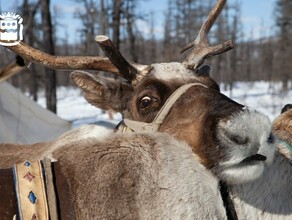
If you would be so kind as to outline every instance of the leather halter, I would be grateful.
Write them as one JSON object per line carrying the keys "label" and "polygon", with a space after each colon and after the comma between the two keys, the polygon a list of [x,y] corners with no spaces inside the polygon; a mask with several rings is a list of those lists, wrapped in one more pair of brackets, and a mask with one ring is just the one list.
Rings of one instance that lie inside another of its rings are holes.
{"label": "leather halter", "polygon": [[223,202],[224,207],[225,207],[227,218],[227,220],[238,220],[238,217],[235,209],[234,204],[230,196],[228,187],[226,183],[221,181],[219,181],[219,186],[220,192]]}
{"label": "leather halter", "polygon": [[186,84],[178,88],[167,100],[151,123],[142,122],[131,120],[126,118],[123,120],[126,126],[128,127],[133,131],[158,131],[159,128],[168,114],[174,103],[190,88],[194,86],[201,86],[207,88],[209,88],[208,87],[200,83],[189,83],[191,84]]}
{"label": "leather halter", "polygon": [[[50,178],[47,174],[48,169],[51,169],[52,174],[53,174],[52,178],[53,188],[55,190],[56,200],[56,206],[57,212],[52,216],[51,206],[50,200],[49,196],[53,195],[49,189],[48,184],[46,185],[46,189],[49,203],[50,219],[75,220],[75,213],[73,205],[73,199],[70,190],[69,185],[66,180],[60,166],[59,162],[53,162],[49,167],[43,163],[44,167],[48,167],[45,173],[46,179],[46,183],[49,177]],[[9,169],[0,169],[0,193],[1,197],[0,202],[0,219],[13,219],[15,214],[18,220],[20,216],[19,211],[17,204],[17,197],[14,185],[14,180],[13,169],[11,168]],[[59,217],[53,217],[57,215]]]}

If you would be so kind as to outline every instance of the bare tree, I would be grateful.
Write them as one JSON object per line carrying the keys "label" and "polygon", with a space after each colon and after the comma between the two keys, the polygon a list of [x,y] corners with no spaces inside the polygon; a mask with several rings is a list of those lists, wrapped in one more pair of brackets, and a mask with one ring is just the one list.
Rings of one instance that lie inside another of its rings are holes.
{"label": "bare tree", "polygon": [[261,50],[262,64],[261,62],[262,71],[264,75],[263,77],[266,77],[266,81],[267,79],[270,83],[269,89],[270,88],[271,90],[271,83],[274,79],[274,75],[275,57],[275,52],[274,54],[275,47],[274,42],[268,41],[267,42],[263,42],[261,46]]}
{"label": "bare tree", "polygon": [[[219,56],[215,58],[213,62],[214,63],[214,67],[216,71],[216,73],[215,77],[219,82],[223,82],[224,80],[224,71],[225,73],[224,69],[225,69],[224,65],[226,57],[222,56]],[[215,37],[218,42],[222,42],[224,38],[225,33],[224,28],[225,30],[225,24],[224,20],[225,20],[221,15],[218,19],[216,32],[215,33]]]}
{"label": "bare tree", "polygon": [[152,12],[150,12],[150,43],[149,41],[150,45],[150,57],[152,58],[152,62],[157,62],[157,48],[155,36],[155,26],[154,21],[155,23],[154,13]]}
{"label": "bare tree", "polygon": [[174,0],[168,0],[168,5],[167,10],[165,14],[164,25],[164,26],[163,47],[161,56],[164,57],[165,60],[170,61],[174,59],[176,53],[174,51],[176,50],[175,43],[175,38],[174,33],[175,29],[174,20],[175,19],[174,15],[175,11],[174,12],[175,5],[173,4],[175,4]]}
{"label": "bare tree", "polygon": [[[52,28],[53,29],[51,21],[50,4],[50,0],[42,0],[41,3],[41,11],[43,30],[43,38],[44,46],[43,50],[47,53],[52,54],[54,54],[53,32]],[[55,70],[45,68],[45,79],[46,103],[47,109],[48,109],[53,112],[56,113],[57,109],[56,94],[56,75]]]}
{"label": "bare tree", "polygon": [[[98,3],[96,1],[92,0],[76,0],[76,2],[81,3],[82,7],[78,8],[75,12],[75,17],[76,17],[81,20],[82,25],[81,29],[79,29],[80,34],[81,32],[81,39],[82,37],[81,44],[84,46],[81,49],[82,54],[92,55],[96,55],[96,53],[98,49],[95,42],[94,41],[94,36],[97,35],[97,31],[99,26],[99,23],[100,19],[103,19],[102,15],[104,15],[105,11],[101,12],[104,14],[100,15],[99,14],[100,12]],[[101,8],[102,11],[105,8]],[[100,2],[103,3],[103,1]]]}
{"label": "bare tree", "polygon": [[216,30],[214,34],[214,38],[213,38],[215,42],[222,42],[225,37],[229,36],[237,49],[232,51],[221,56],[217,56],[211,62],[214,66],[214,77],[220,82],[224,82],[224,89],[230,91],[230,95],[232,95],[232,90],[234,81],[238,80],[245,66],[242,66],[240,71],[239,65],[242,65],[242,62],[245,62],[240,54],[242,54],[245,47],[240,45],[239,43],[241,35],[240,10],[240,5],[236,2],[232,4],[227,3],[225,8],[223,14],[219,17]]}
{"label": "bare tree", "polygon": [[283,90],[287,90],[288,88],[288,83],[291,75],[292,63],[291,65],[292,49],[292,1],[290,0],[277,0],[276,5],[275,13],[276,15],[276,24],[278,28],[279,32],[279,50],[277,59],[278,61],[278,72],[281,77],[282,84],[283,86]]}
{"label": "bare tree", "polygon": [[129,52],[131,57],[130,57],[134,62],[138,62],[138,57],[137,50],[135,45],[136,39],[136,37],[134,33],[135,23],[134,19],[136,18],[134,12],[135,12],[136,4],[136,0],[127,0],[125,3],[125,10],[126,26],[128,38],[129,46]]}
{"label": "bare tree", "polygon": [[115,46],[116,46],[118,50],[120,46],[120,35],[121,17],[121,10],[122,4],[121,0],[112,0],[113,2],[113,8],[112,25],[112,40]]}
{"label": "bare tree", "polygon": [[[230,31],[231,39],[235,46],[236,46],[238,42],[239,26],[239,22],[240,10],[239,6],[237,2],[235,2],[233,6],[234,14],[232,17],[231,26]],[[229,85],[230,95],[232,95],[233,86],[237,72],[238,67],[237,69],[238,54],[237,50],[233,50],[228,54],[230,58],[230,64],[229,81]]]}
{"label": "bare tree", "polygon": [[[34,45],[36,40],[35,33],[34,34],[36,23],[35,18],[36,12],[37,14],[39,7],[40,3],[38,0],[35,4],[29,3],[29,1],[28,0],[24,0],[23,3],[22,7],[23,11],[22,16],[25,23],[24,24],[25,29],[24,30],[25,42],[30,45]],[[35,64],[32,64],[29,70],[30,72],[30,84],[29,86],[30,94],[33,98],[34,101],[37,101],[38,97],[38,80],[39,80],[36,67]]]}
{"label": "bare tree", "polygon": [[99,30],[99,34],[107,35],[108,23],[107,15],[106,11],[105,2],[104,0],[100,0],[100,6],[99,19],[99,23],[100,27]]}

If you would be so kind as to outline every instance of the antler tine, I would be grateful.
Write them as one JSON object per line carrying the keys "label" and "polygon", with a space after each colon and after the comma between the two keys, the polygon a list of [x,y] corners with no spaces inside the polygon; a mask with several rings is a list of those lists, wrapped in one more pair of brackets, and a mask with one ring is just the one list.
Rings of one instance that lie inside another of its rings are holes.
{"label": "antler tine", "polygon": [[146,65],[137,64],[132,62],[131,63],[126,60],[122,55],[119,50],[115,47],[112,41],[106,36],[102,35],[98,35],[95,39],[98,44],[104,52],[105,54],[110,60],[115,67],[119,70],[122,77],[130,81],[134,84],[150,71],[150,66]]}
{"label": "antler tine", "polygon": [[181,51],[181,53],[182,53],[191,48],[194,47],[192,51],[183,62],[184,65],[189,69],[196,69],[203,63],[206,58],[223,53],[233,48],[233,44],[231,40],[225,42],[215,46],[210,46],[208,42],[208,34],[215,21],[221,12],[226,2],[226,0],[217,0],[216,4],[204,22],[202,26],[196,39],[192,42],[185,46]]}
{"label": "antler tine", "polygon": [[75,69],[84,70],[97,70],[110,72],[119,75],[119,71],[111,62],[108,58],[104,58],[96,56],[56,56],[48,54],[29,46],[21,41],[19,44],[12,46],[4,46],[11,50],[20,56],[24,59],[26,63],[34,62],[45,66],[52,69],[69,70]]}
{"label": "antler tine", "polygon": [[15,60],[1,69],[0,70],[0,83],[6,80],[11,77],[15,74],[19,72],[23,69],[25,68],[24,60],[19,56],[17,56]]}

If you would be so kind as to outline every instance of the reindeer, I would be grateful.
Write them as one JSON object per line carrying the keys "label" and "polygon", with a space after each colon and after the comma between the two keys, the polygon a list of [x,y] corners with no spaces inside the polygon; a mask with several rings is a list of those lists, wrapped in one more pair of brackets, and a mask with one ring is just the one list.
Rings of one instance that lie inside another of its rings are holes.
{"label": "reindeer", "polygon": [[[160,102],[166,103],[164,96],[169,88],[179,82],[178,77],[175,82],[162,77],[167,69],[173,68],[174,63],[170,66],[153,65],[153,70],[134,88],[127,88],[126,84],[120,83],[113,86],[113,82],[105,80],[87,73],[78,71],[73,72],[71,76],[75,84],[82,89],[88,102],[98,107],[114,109],[123,113],[125,125],[135,131],[157,131],[170,134],[176,138],[187,142],[195,154],[197,160],[213,173],[218,179],[226,184],[238,219],[290,219],[292,215],[291,190],[292,175],[290,150],[292,133],[290,128],[291,116],[291,110],[284,113],[273,122],[273,132],[285,142],[278,143],[271,133],[271,125],[266,117],[254,111],[242,107],[234,112],[228,112],[234,109],[214,94],[209,94],[204,98],[206,102],[200,102],[201,109],[181,109],[180,106],[193,106],[192,99],[196,102],[202,98],[199,90],[204,88],[197,89],[191,88],[193,92],[188,91],[178,99],[171,109],[167,110],[167,116],[161,112],[166,108],[161,106]],[[208,88],[218,91],[218,86],[205,75],[196,76],[196,80],[203,79]],[[219,115],[226,110],[227,115],[222,118],[214,112],[203,112],[212,108],[209,103],[215,104],[220,110]],[[216,138],[199,138],[209,136],[211,132]],[[127,96],[116,93],[112,91],[122,91]],[[124,103],[128,103],[127,107],[122,107]],[[187,78],[182,73],[184,82]],[[221,100],[217,104],[215,100]],[[214,118],[220,119],[214,122]],[[221,107],[220,103],[227,108]],[[180,72],[177,67],[176,72]],[[164,115],[161,120],[160,115]],[[274,147],[278,145],[278,150]]]}
{"label": "reindeer", "polygon": [[[196,161],[190,147],[185,142],[179,141],[167,134],[159,133],[147,133],[109,134],[109,138],[101,139],[96,132],[92,131],[94,126],[83,127],[65,134],[53,142],[36,144],[28,146],[0,144],[0,167],[10,167],[13,163],[25,160],[34,160],[41,159],[45,156],[56,159],[66,183],[69,187],[70,197],[66,197],[72,204],[72,208],[69,213],[63,210],[63,200],[59,197],[61,211],[59,215],[61,219],[170,219],[174,218],[185,219],[226,219],[226,213],[218,186],[218,180],[206,168]],[[13,212],[3,212],[1,203],[0,210],[3,217],[12,217]],[[58,194],[67,189],[63,184],[60,188],[56,188]],[[78,141],[71,140],[78,135]],[[7,201],[2,196],[2,200]]]}
{"label": "reindeer", "polygon": [[[225,209],[219,190],[218,181],[236,184],[254,180],[262,175],[266,166],[273,161],[275,146],[271,133],[271,124],[268,118],[262,114],[239,104],[220,93],[219,86],[209,75],[208,68],[200,66],[206,58],[226,51],[232,48],[231,40],[213,47],[208,44],[207,35],[212,25],[222,9],[225,1],[219,0],[204,23],[196,40],[185,47],[183,51],[195,47],[182,63],[169,63],[142,65],[128,62],[106,36],[96,36],[96,40],[109,58],[89,57],[57,57],[43,53],[22,43],[8,47],[26,60],[41,63],[51,68],[72,69],[92,69],[108,71],[123,77],[125,81],[115,81],[81,71],[74,71],[71,77],[76,86],[81,88],[88,102],[105,110],[111,109],[122,113],[124,120],[119,130],[132,130],[136,133],[112,134],[100,141],[95,137],[86,138],[70,133],[58,139],[58,146],[54,142],[25,146],[0,145],[0,166],[6,168],[17,162],[48,157],[58,162],[68,184],[72,199],[76,219],[117,218],[168,219],[172,218],[195,219],[225,219],[234,215]],[[72,135],[74,140],[68,141]]]}
{"label": "reindeer", "polygon": [[292,114],[291,105],[287,105],[282,109],[282,114],[273,121],[273,134],[279,139],[277,142],[277,150],[275,153],[274,159],[271,165],[266,167],[262,175],[258,178],[252,181],[241,184],[232,184],[228,185],[229,192],[234,204],[238,219],[292,219],[292,195],[291,191],[292,185],[291,153],[292,139],[292,132],[291,127]]}

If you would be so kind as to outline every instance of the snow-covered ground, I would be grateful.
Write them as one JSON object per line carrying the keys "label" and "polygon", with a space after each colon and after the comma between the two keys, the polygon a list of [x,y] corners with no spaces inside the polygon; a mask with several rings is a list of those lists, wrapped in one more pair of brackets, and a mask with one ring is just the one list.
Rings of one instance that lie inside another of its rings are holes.
{"label": "snow-covered ground", "polygon": [[281,83],[275,83],[271,84],[267,82],[259,81],[261,82],[247,83],[241,83],[239,82],[234,84],[234,87],[231,94],[230,91],[224,91],[222,88],[222,93],[241,104],[251,107],[269,116],[270,119],[272,120],[280,114],[281,110],[286,104],[291,103],[292,105],[292,90],[284,92],[282,91],[282,87]]}
{"label": "snow-covered ground", "polygon": [[[73,123],[73,127],[78,127],[79,125],[95,123],[105,125],[109,122],[110,123],[116,124],[121,121],[122,118],[120,114],[118,113],[113,114],[113,119],[109,119],[109,114],[93,106],[86,101],[83,97],[80,89],[73,87],[58,87],[57,92],[57,115],[60,117]],[[40,92],[38,102],[41,106],[45,107],[45,101],[44,92]]]}
{"label": "snow-covered ground", "polygon": [[[272,121],[280,112],[283,106],[288,103],[292,103],[292,91],[286,92],[287,93],[281,92],[281,83],[275,83],[271,87],[269,83],[265,82],[243,83],[239,82],[234,84],[232,92],[223,90],[223,85],[221,89],[223,93],[232,99],[242,104],[253,108],[264,113],[269,116]],[[109,115],[86,102],[78,88],[72,88],[59,87],[57,91],[58,103],[58,115],[62,118],[73,122],[74,127],[82,124],[97,123],[101,124],[110,122],[117,124],[121,119],[121,114],[114,114],[113,120],[109,120]],[[38,103],[43,106],[45,106],[45,101],[43,93],[40,96]]]}

